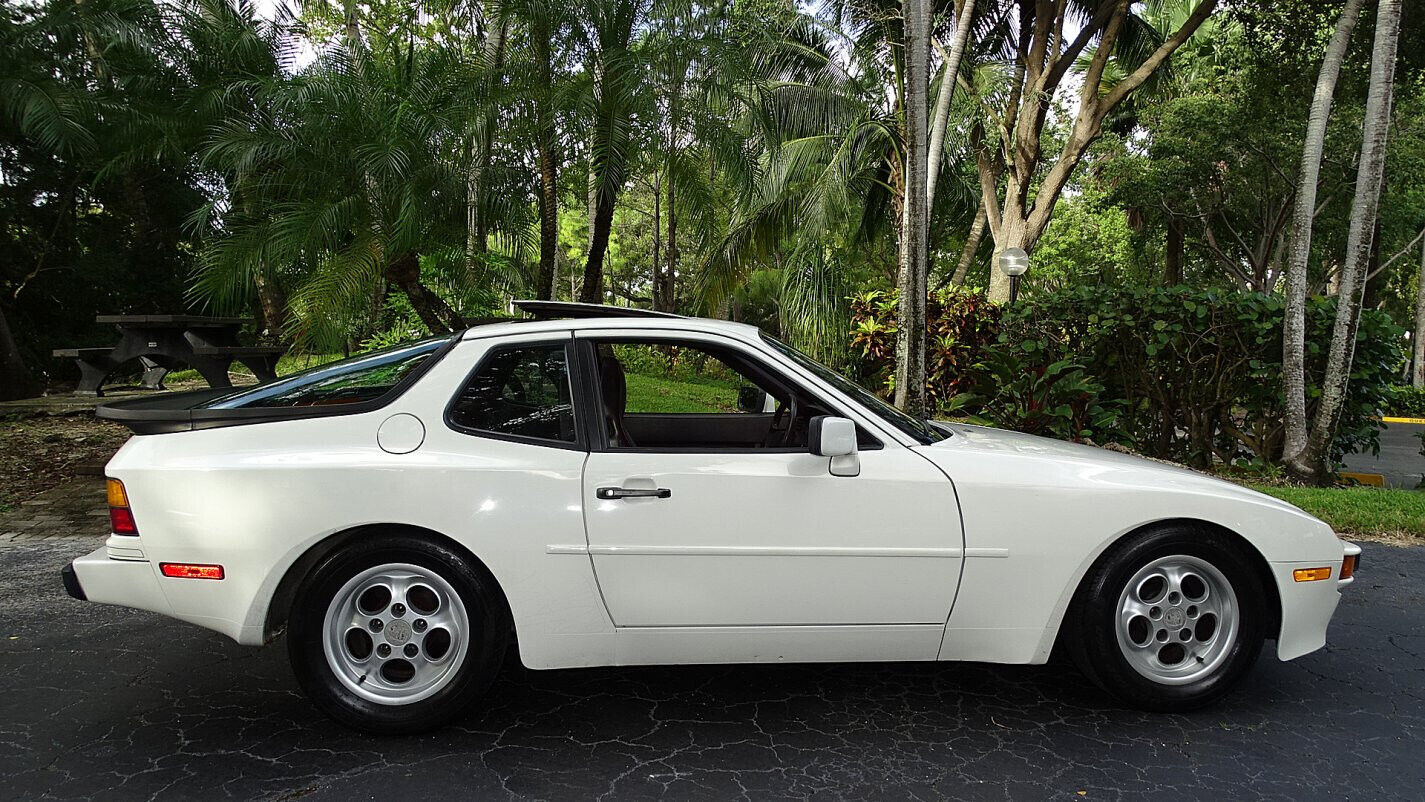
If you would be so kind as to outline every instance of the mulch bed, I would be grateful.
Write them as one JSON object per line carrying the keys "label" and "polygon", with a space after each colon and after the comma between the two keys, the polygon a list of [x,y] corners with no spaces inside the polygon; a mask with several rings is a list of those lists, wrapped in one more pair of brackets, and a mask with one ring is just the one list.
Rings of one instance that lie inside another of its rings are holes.
{"label": "mulch bed", "polygon": [[130,432],[122,426],[95,420],[91,413],[65,416],[39,416],[0,420],[0,510],[19,504],[64,481],[94,471],[105,463],[130,436]]}

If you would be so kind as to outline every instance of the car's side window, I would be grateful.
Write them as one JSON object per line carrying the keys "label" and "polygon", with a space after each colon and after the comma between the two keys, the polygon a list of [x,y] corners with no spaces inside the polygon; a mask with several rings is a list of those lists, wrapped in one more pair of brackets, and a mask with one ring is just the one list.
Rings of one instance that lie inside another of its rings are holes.
{"label": "car's side window", "polygon": [[610,355],[622,366],[628,390],[624,412],[630,414],[745,414],[771,411],[764,391],[716,355],[703,350],[674,345],[615,343],[607,346],[603,353]]}
{"label": "car's side window", "polygon": [[[806,450],[811,417],[839,413],[782,379],[767,367],[735,349],[696,341],[611,339],[595,342],[594,349],[599,406],[602,410],[607,446],[614,449],[718,451],[741,450]],[[881,445],[866,433],[868,448]]]}
{"label": "car's side window", "polygon": [[577,441],[565,342],[506,346],[498,348],[486,356],[452,403],[446,418],[453,427],[474,432],[571,444]]}

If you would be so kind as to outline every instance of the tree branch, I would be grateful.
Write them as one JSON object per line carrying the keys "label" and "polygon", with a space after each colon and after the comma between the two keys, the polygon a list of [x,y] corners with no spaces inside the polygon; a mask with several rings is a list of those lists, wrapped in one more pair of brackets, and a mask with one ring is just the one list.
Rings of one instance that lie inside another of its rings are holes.
{"label": "tree branch", "polygon": [[1148,59],[1111,90],[1104,100],[1102,110],[1104,114],[1116,107],[1130,94],[1143,84],[1180,46],[1186,42],[1216,8],[1219,0],[1202,0],[1181,27],[1161,44]]}

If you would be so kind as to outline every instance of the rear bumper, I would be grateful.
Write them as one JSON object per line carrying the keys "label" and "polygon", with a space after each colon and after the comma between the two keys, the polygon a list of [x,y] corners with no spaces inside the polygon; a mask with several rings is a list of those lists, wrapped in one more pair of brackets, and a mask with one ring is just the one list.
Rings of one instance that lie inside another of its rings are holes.
{"label": "rear bumper", "polygon": [[[260,622],[252,626],[244,626],[241,619],[235,620],[223,614],[226,610],[249,610],[253,600],[233,578],[221,581],[199,581],[161,577],[157,571],[157,563],[149,560],[115,557],[116,550],[112,542],[74,561],[61,570],[65,590],[72,597],[86,601],[121,606],[162,614],[222,633],[245,645],[261,645],[264,641],[264,628]],[[137,547],[120,550],[142,554]]]}
{"label": "rear bumper", "polygon": [[65,565],[61,572],[64,588],[67,594],[73,598],[82,601],[88,600],[78,579],[72,563]]}
{"label": "rear bumper", "polygon": [[105,546],[76,559],[61,571],[66,591],[70,596],[82,600],[130,607],[169,615],[173,613],[149,562],[111,559],[108,554],[109,549]]}

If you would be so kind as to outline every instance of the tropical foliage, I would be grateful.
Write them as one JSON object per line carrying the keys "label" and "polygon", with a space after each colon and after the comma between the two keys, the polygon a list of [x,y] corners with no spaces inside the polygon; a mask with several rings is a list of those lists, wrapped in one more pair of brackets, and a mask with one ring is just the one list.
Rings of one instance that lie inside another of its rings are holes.
{"label": "tropical foliage", "polygon": [[[1360,375],[1347,358],[1356,302],[1418,332],[1425,324],[1420,275],[1425,209],[1425,17],[1395,0],[1068,0],[715,0],[646,0],[251,3],[247,0],[42,0],[6,6],[0,24],[0,396],[34,393],[72,368],[47,356],[53,346],[100,344],[112,335],[91,323],[95,313],[200,311],[252,315],[255,335],[314,352],[341,352],[502,315],[511,297],[543,297],[632,305],[748,321],[786,338],[914,408],[940,409],[966,393],[995,409],[1033,411],[1076,393],[1067,424],[1043,428],[1071,438],[1106,434],[1083,393],[1140,404],[1125,369],[1076,352],[1045,361],[1062,336],[1038,330],[1040,351],[970,355],[997,335],[1009,280],[993,266],[998,251],[1020,245],[1032,253],[1013,321],[1040,309],[1052,320],[1137,301],[1126,292],[1181,285],[1247,307],[1285,304],[1286,341],[1345,283],[1340,327],[1306,327],[1334,347],[1330,367],[1285,355],[1283,398],[1325,393],[1324,432],[1353,419],[1340,384]],[[1197,422],[1198,432],[1161,452],[1228,455],[1219,423]],[[1004,398],[977,374],[1046,369],[1070,359]],[[1153,299],[1151,323],[1191,323]],[[1086,286],[1111,295],[1070,308],[1064,300]],[[1257,373],[1263,392],[1277,392],[1274,361]],[[1254,432],[1262,455],[1292,440]],[[1288,420],[1302,421],[1306,408],[1282,401]],[[1155,365],[1137,334],[1137,362]]]}

